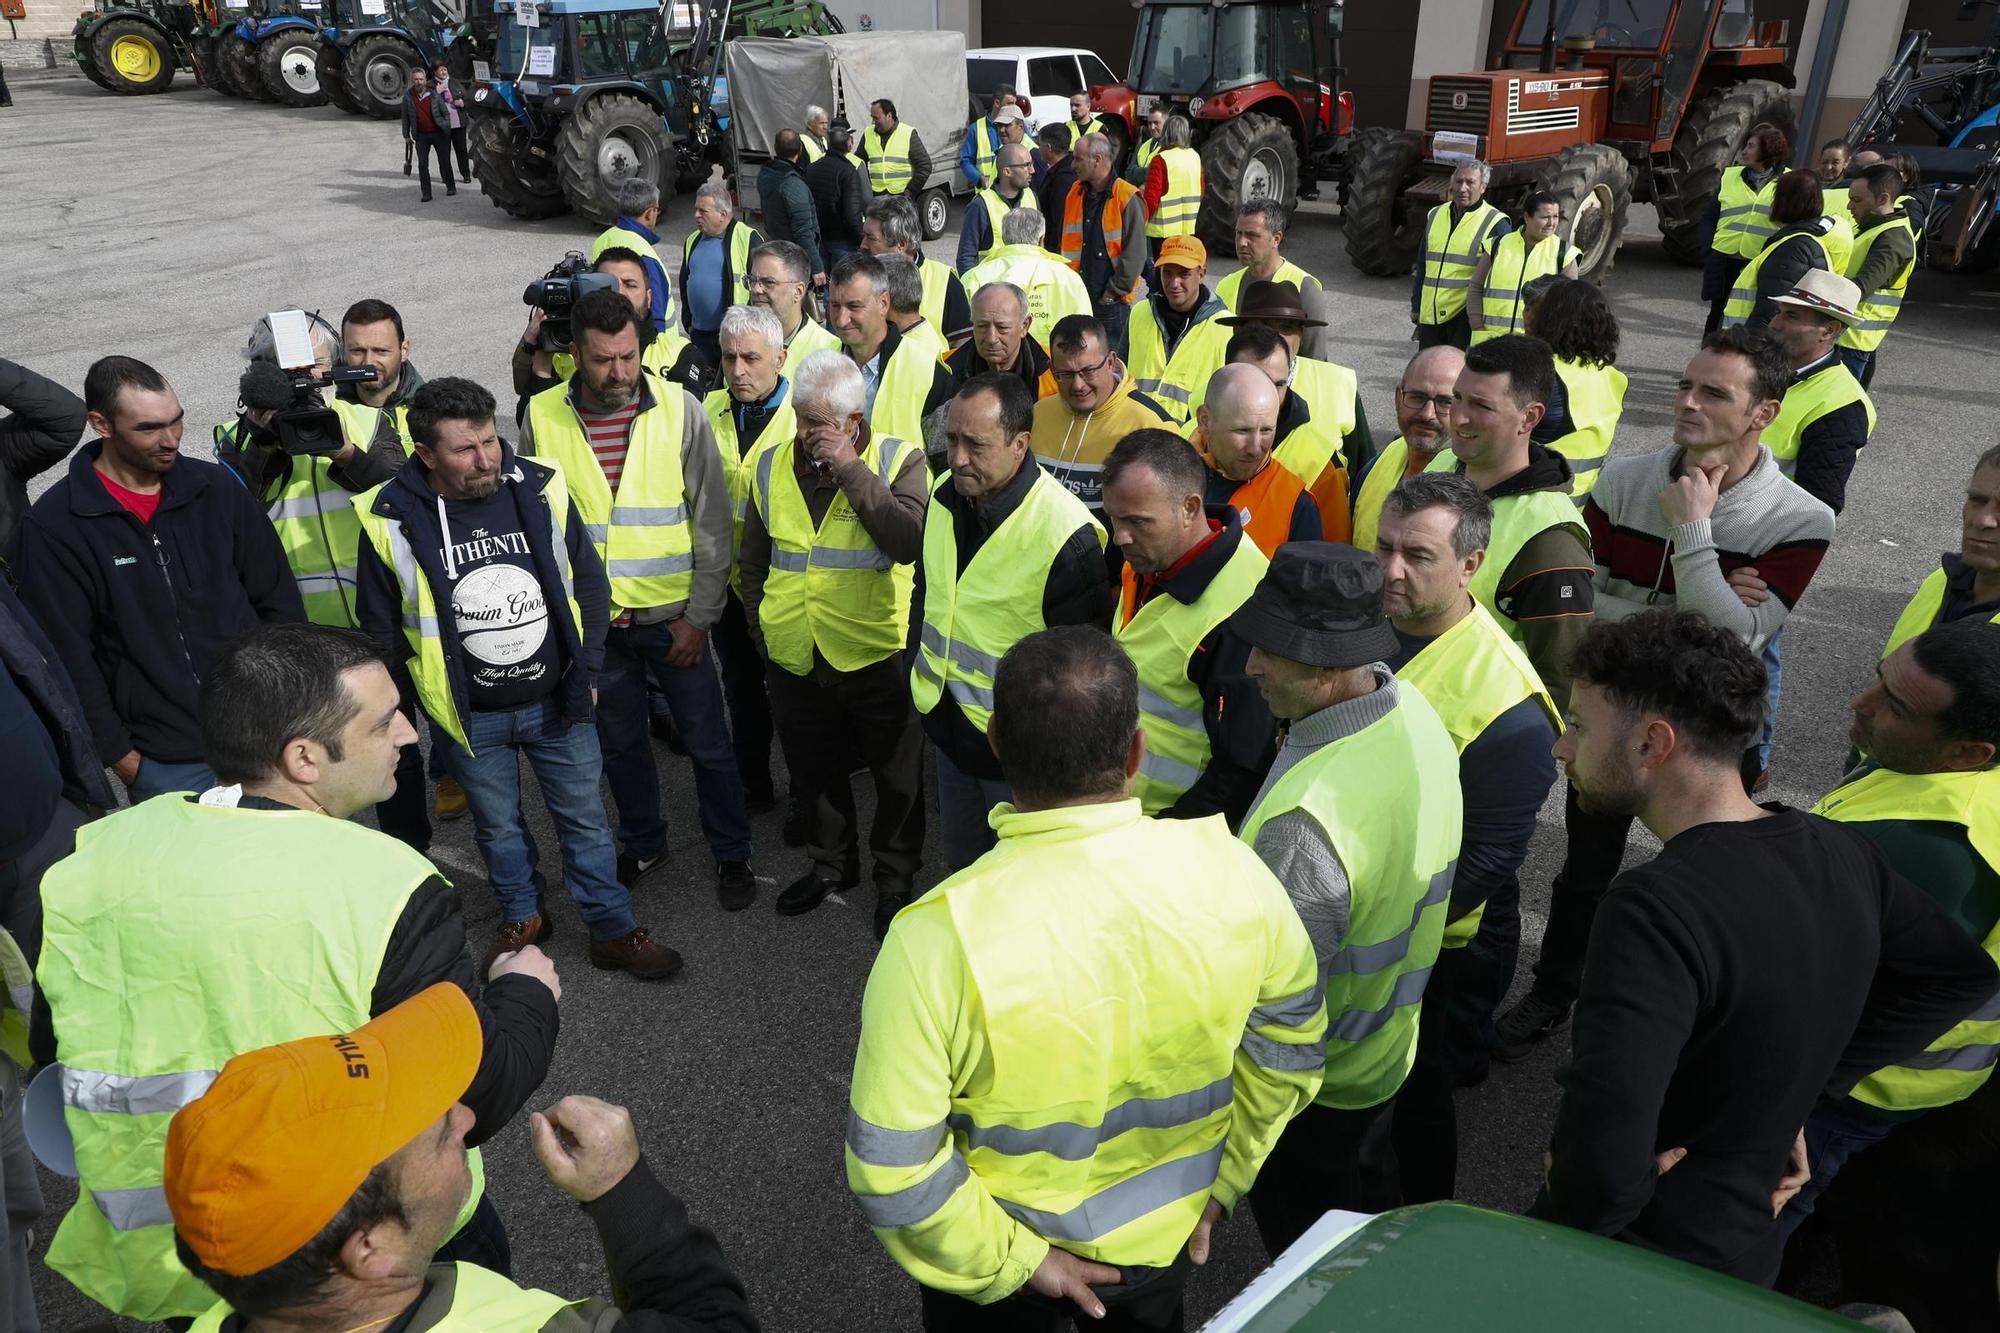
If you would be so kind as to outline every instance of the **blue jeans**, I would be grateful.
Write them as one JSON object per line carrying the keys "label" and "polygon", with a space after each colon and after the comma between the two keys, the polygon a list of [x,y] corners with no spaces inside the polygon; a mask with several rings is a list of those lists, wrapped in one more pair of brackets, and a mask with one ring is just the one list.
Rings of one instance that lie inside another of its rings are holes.
{"label": "blue jeans", "polygon": [[1810,1114],[1804,1128],[1811,1179],[1787,1204],[1779,1219],[1782,1233],[1788,1239],[1813,1212],[1818,1198],[1830,1185],[1839,1171],[1852,1157],[1887,1138],[1900,1122],[1859,1115],[1837,1105],[1822,1101]]}
{"label": "blue jeans", "polygon": [[612,939],[628,934],[636,927],[628,891],[616,878],[616,857],[599,787],[603,765],[594,728],[588,723],[565,724],[553,698],[517,710],[467,713],[464,720],[470,752],[442,734],[439,741],[450,747],[450,769],[463,785],[489,880],[507,922],[520,922],[543,910],[544,887],[521,813],[520,758],[527,757],[558,833],[565,883],[594,939]]}
{"label": "blue jeans", "polygon": [[1843,347],[1836,349],[1841,360],[1865,389],[1871,383],[1875,368],[1875,352]]}
{"label": "blue jeans", "polygon": [[1107,348],[1115,351],[1122,345],[1126,335],[1131,305],[1116,299],[1095,304],[1093,312],[1105,329]]}
{"label": "blue jeans", "polygon": [[1762,652],[1762,658],[1767,674],[1766,713],[1758,747],[1760,770],[1769,768],[1776,720],[1780,701],[1782,677],[1780,646],[1783,630],[1783,626],[1767,640]]}
{"label": "blue jeans", "polygon": [[940,749],[937,753],[937,782],[941,837],[946,874],[953,874],[974,862],[997,843],[997,836],[989,823],[989,813],[995,805],[1013,800],[1010,786],[1004,782],[976,777],[963,772]]}
{"label": "blue jeans", "polygon": [[134,780],[126,786],[133,805],[162,794],[185,791],[199,794],[216,785],[213,773],[204,761],[174,762],[156,760],[143,757]]}
{"label": "blue jeans", "polygon": [[603,747],[605,772],[619,816],[618,842],[626,855],[645,860],[665,848],[667,833],[650,735],[646,683],[649,677],[664,698],[693,764],[700,823],[709,846],[718,863],[747,861],[751,855],[751,834],[737,762],[726,721],[722,688],[708,651],[692,667],[669,667],[666,660],[674,642],[666,622],[610,629],[598,681],[597,728]]}

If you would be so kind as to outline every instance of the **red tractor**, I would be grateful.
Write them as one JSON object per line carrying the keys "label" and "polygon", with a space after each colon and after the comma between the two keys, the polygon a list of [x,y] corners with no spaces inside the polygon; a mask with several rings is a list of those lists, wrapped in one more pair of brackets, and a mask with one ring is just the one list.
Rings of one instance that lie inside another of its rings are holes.
{"label": "red tractor", "polygon": [[1231,238],[1238,205],[1253,199],[1273,196],[1287,203],[1316,194],[1316,181],[1336,177],[1353,121],[1353,99],[1339,89],[1342,0],[1133,0],[1140,11],[1127,82],[1090,90],[1121,165],[1129,147],[1144,135],[1140,119],[1157,104],[1188,118],[1203,162],[1206,189],[1198,226],[1205,235]]}
{"label": "red tractor", "polygon": [[1562,202],[1569,240],[1583,252],[1579,267],[1584,277],[1600,281],[1615,262],[1630,201],[1654,202],[1666,250],[1677,263],[1700,264],[1708,243],[1703,220],[1726,168],[1735,162],[1746,131],[1761,121],[1791,126],[1785,22],[1757,23],[1750,0],[1523,0],[1495,70],[1435,76],[1429,82],[1425,131],[1362,130],[1350,145],[1345,224],[1347,254],[1357,269],[1372,275],[1406,275],[1413,269],[1430,209],[1445,199],[1453,165],[1475,159],[1491,165],[1488,200],[1511,213],[1530,189],[1552,190]]}

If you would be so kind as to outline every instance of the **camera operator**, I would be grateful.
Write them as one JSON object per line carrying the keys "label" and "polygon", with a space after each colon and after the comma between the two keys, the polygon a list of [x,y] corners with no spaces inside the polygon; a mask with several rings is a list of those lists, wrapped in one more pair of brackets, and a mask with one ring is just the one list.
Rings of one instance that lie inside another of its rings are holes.
{"label": "camera operator", "polygon": [[[716,385],[716,371],[698,348],[677,330],[655,331],[648,320],[653,296],[647,266],[639,252],[613,245],[600,253],[591,271],[614,278],[619,288],[639,315],[642,365],[663,379],[677,384],[700,400]],[[551,350],[543,331],[549,312],[538,306],[532,312],[512,359],[514,387],[521,400],[515,417],[523,419],[528,398],[570,378],[575,366],[573,350]]]}
{"label": "camera operator", "polygon": [[391,474],[400,469],[413,447],[407,425],[408,401],[424,380],[410,359],[410,349],[402,318],[396,308],[380,299],[366,298],[351,305],[342,317],[339,339],[342,360],[346,366],[374,368],[378,377],[373,380],[338,384],[333,405],[347,423],[349,437],[359,442],[363,437],[360,418],[376,413],[365,448],[384,462]]}

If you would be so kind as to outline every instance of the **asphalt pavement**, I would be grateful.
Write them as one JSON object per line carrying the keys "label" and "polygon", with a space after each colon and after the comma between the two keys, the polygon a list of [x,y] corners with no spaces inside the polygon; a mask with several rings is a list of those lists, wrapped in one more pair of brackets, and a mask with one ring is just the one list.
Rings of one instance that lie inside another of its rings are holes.
{"label": "asphalt pavement", "polygon": [[[146,359],[172,380],[188,412],[184,449],[207,456],[212,426],[232,417],[242,344],[260,314],[301,304],[333,319],[360,297],[387,298],[405,315],[414,360],[425,375],[472,375],[510,404],[508,358],[526,317],[520,290],[596,230],[574,218],[517,223],[469,187],[422,204],[393,123],[221,98],[181,77],[165,96],[118,98],[73,75],[12,76],[16,108],[0,114],[0,352],[79,389],[91,361],[114,351]],[[916,1291],[874,1240],[845,1190],[841,1148],[861,992],[875,948],[867,888],[802,918],[777,918],[770,898],[805,867],[780,840],[777,814],[756,820],[756,868],[767,881],[750,911],[720,910],[686,764],[659,748],[674,861],[638,894],[639,918],[688,958],[682,977],[653,986],[589,968],[579,920],[558,905],[551,951],[564,977],[562,1041],[537,1106],[576,1091],[629,1105],[654,1168],[719,1235],[768,1330],[915,1328]],[[1857,469],[1833,549],[1789,627],[1772,798],[1807,804],[1839,780],[1850,695],[1866,681],[1897,609],[1957,538],[1959,496],[1976,454],[2000,440],[2000,281],[1921,273],[1884,352],[1874,394],[1881,422]],[[1673,388],[1703,325],[1697,273],[1666,261],[1650,207],[1634,206],[1627,241],[1607,285],[1625,332],[1619,362],[1632,379],[1616,453],[1666,446]],[[1553,1080],[1567,1043],[1560,1039],[1460,1096],[1460,1195],[1472,1203],[1519,1210],[1533,1197],[1559,1092]],[[1411,349],[1406,280],[1366,279],[1347,264],[1336,210],[1319,203],[1304,207],[1284,250],[1325,282],[1336,314],[1337,358],[1358,371],[1379,439],[1393,436],[1393,384]],[[607,1289],[590,1223],[539,1172],[518,1119],[486,1148],[489,1186],[510,1229],[518,1280],[577,1298]],[[1247,1217],[1234,1219],[1191,1288],[1191,1314],[1206,1318],[1266,1261]],[[475,948],[499,925],[466,820],[440,825],[432,857],[461,890]],[[38,1234],[36,1289],[47,1328],[75,1328],[103,1317],[38,1258],[74,1190],[45,1176],[49,1212]],[[1524,871],[1526,974],[1562,845],[1560,799],[1547,806]],[[691,227],[692,198],[683,194],[667,208],[667,253]],[[552,858],[555,834],[530,799],[541,848]],[[950,263],[953,233],[928,248]]]}

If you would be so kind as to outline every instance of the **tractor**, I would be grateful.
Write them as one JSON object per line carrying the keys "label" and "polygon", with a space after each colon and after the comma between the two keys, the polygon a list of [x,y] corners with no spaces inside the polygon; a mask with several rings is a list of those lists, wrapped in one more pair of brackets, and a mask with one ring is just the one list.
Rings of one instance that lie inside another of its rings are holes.
{"label": "tractor", "polygon": [[413,69],[426,68],[446,56],[459,15],[431,0],[329,0],[331,6],[318,50],[317,79],[333,104],[351,113],[390,119],[399,117]]}
{"label": "tractor", "polygon": [[200,80],[203,74],[196,61],[195,42],[207,32],[214,14],[189,0],[96,0],[96,7],[81,14],[73,29],[74,54],[80,69],[93,82],[110,91],[126,95],[163,92],[170,86],[176,69],[189,69]]}
{"label": "tractor", "polygon": [[468,134],[481,188],[495,205],[520,218],[546,218],[573,209],[596,222],[610,222],[616,215],[617,183],[633,175],[657,182],[665,195],[698,182],[720,156],[722,141],[712,104],[722,42],[729,35],[839,30],[820,0],[761,0],[741,5],[715,0],[698,15],[686,4],[659,5],[651,0],[496,0],[490,77],[471,85]]}
{"label": "tractor", "polygon": [[[316,60],[320,41],[319,18],[323,0],[264,0],[216,38],[215,48],[228,90],[240,96],[303,107],[323,104],[328,98],[318,83]],[[229,6],[223,13],[233,16],[237,7]]]}
{"label": "tractor", "polygon": [[1630,201],[1650,199],[1656,205],[1665,251],[1677,263],[1699,265],[1710,243],[1704,216],[1749,129],[1760,122],[1791,125],[1785,22],[1757,23],[1750,0],[1524,0],[1512,22],[1496,70],[1434,76],[1428,84],[1426,128],[1423,132],[1368,128],[1352,144],[1345,224],[1347,254],[1357,270],[1377,276],[1408,275],[1416,261],[1429,211],[1446,200],[1454,166],[1476,160],[1491,166],[1488,200],[1511,213],[1532,189],[1550,190],[1563,204],[1567,239],[1581,251],[1581,276],[1600,283],[1615,263]]}
{"label": "tractor", "polygon": [[1316,195],[1318,180],[1339,180],[1353,120],[1352,95],[1340,90],[1339,50],[1344,18],[1343,0],[1135,0],[1140,10],[1127,82],[1090,90],[1119,164],[1140,133],[1139,119],[1157,104],[1188,118],[1204,169],[1205,192],[1197,227],[1205,236],[1231,237],[1239,205],[1268,196],[1289,203]]}

